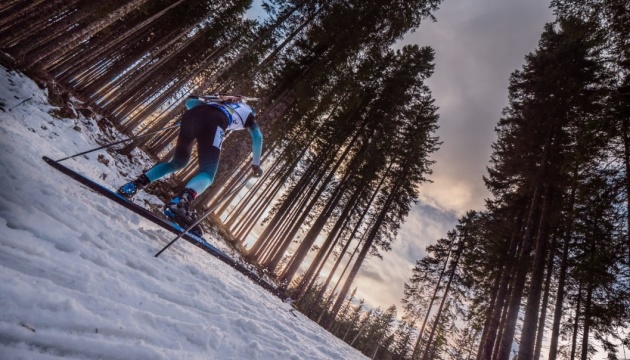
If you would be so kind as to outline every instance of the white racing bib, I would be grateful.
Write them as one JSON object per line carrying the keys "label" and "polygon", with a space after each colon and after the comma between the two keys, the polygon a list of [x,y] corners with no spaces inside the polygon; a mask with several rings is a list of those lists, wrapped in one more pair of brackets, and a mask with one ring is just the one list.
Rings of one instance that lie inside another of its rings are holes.
{"label": "white racing bib", "polygon": [[224,139],[225,135],[225,133],[221,127],[217,127],[217,128],[213,142],[213,146],[221,150],[222,143]]}
{"label": "white racing bib", "polygon": [[213,102],[208,104],[222,111],[228,118],[228,125],[227,130],[241,130],[245,128],[245,123],[249,115],[253,112],[252,108],[248,105],[244,103],[221,103]]}

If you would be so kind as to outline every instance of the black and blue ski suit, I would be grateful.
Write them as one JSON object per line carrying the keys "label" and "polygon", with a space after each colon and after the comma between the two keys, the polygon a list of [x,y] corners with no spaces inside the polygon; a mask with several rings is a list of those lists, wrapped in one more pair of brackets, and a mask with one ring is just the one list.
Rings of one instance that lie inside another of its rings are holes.
{"label": "black and blue ski suit", "polygon": [[182,117],[180,130],[176,144],[173,158],[167,162],[158,163],[144,174],[152,182],[162,177],[184,168],[188,163],[191,156],[194,140],[197,140],[197,148],[199,163],[199,172],[186,184],[186,188],[194,190],[197,195],[205,191],[213,182],[218,168],[221,146],[227,130],[239,130],[247,128],[252,138],[252,165],[259,166],[262,147],[262,134],[255,120],[255,112],[250,106],[243,102],[226,103],[206,101],[192,98],[186,101],[187,110]]}

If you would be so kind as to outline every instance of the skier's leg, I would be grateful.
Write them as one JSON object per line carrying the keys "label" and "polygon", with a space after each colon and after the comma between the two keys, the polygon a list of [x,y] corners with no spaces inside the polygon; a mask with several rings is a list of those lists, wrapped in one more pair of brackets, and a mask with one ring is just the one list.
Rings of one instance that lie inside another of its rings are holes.
{"label": "skier's leg", "polygon": [[186,188],[193,189],[198,194],[203,193],[213,182],[218,169],[222,140],[224,136],[224,130],[216,124],[213,129],[198,137],[197,147],[198,151],[199,168],[199,172],[187,183]]}
{"label": "skier's leg", "polygon": [[221,144],[224,136],[224,129],[227,125],[227,120],[221,112],[215,109],[208,107],[204,107],[203,119],[196,121],[196,134],[199,163],[199,172],[186,184],[185,189],[166,206],[165,211],[166,215],[176,220],[185,224],[193,223],[195,220],[194,214],[190,211],[190,207],[196,196],[206,190],[212,183],[217,170],[219,161]]}
{"label": "skier's leg", "polygon": [[127,198],[131,198],[136,194],[138,190],[144,187],[150,183],[162,177],[184,168],[187,164],[190,158],[195,137],[194,120],[194,113],[188,110],[183,116],[173,158],[170,161],[159,163],[143,174],[134,180],[121,186],[118,190],[119,194]]}
{"label": "skier's leg", "polygon": [[173,157],[170,161],[157,164],[145,173],[146,177],[152,182],[167,175],[184,168],[188,163],[190,159],[194,142],[194,130],[184,126],[184,124],[189,122],[182,121],[182,127],[178,136]]}
{"label": "skier's leg", "polygon": [[197,121],[195,136],[197,140],[197,149],[199,165],[199,172],[186,184],[185,188],[192,190],[195,196],[202,193],[213,183],[218,167],[222,143],[225,135],[225,129],[227,126],[227,119],[221,111],[208,106],[204,106],[200,109],[203,119]]}

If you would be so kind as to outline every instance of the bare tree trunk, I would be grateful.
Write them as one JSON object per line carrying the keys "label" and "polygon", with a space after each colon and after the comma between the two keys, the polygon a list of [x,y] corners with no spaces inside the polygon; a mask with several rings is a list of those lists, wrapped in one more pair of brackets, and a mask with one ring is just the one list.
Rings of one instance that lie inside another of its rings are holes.
{"label": "bare tree trunk", "polygon": [[305,193],[307,186],[314,176],[323,177],[324,172],[316,173],[319,165],[322,165],[323,157],[317,160],[310,166],[284,200],[274,216],[266,227],[253,247],[249,250],[249,254],[253,255],[258,261],[262,260],[262,252],[264,248],[268,248],[271,244],[272,236],[273,232],[279,230],[283,226],[282,221],[285,216],[288,215],[292,207],[298,203],[299,199],[303,198],[308,199],[314,191],[315,187],[311,186],[309,191]]}
{"label": "bare tree trunk", "polygon": [[[552,206],[552,198],[553,190],[550,185],[545,185],[545,191],[542,214],[540,219],[539,230],[537,237],[533,268],[528,291],[527,303],[525,311],[518,355],[519,360],[532,360],[535,352],[535,345],[536,331],[538,323],[538,317],[540,310],[540,304],[547,253],[548,239],[548,221]],[[542,319],[543,324],[545,319]]]}
{"label": "bare tree trunk", "polygon": [[[350,216],[343,221],[342,229],[338,232],[333,240],[331,245],[326,249],[325,254],[322,259],[319,263],[315,271],[316,276],[313,276],[310,282],[306,286],[305,294],[311,292],[314,286],[316,286],[318,278],[327,262],[331,257],[335,248],[339,245],[342,238],[347,231],[350,224]],[[317,305],[321,303],[322,301],[318,291],[316,296],[313,300],[311,305],[308,307],[308,311],[307,316],[311,317]],[[323,285],[322,283],[322,288],[326,287],[327,288],[329,284],[327,276]],[[323,309],[327,309],[329,305],[325,303],[320,307]],[[302,302],[299,303],[301,306]],[[326,289],[324,289],[325,293]]]}
{"label": "bare tree trunk", "polygon": [[437,297],[438,292],[441,284],[442,279],[446,271],[449,261],[451,253],[452,247],[452,242],[449,246],[449,250],[447,256],[445,260],[436,284],[430,301],[421,327],[412,353],[411,359],[416,359],[416,355],[420,353],[419,352],[420,343],[424,334],[425,327],[430,315],[433,305],[433,303]]}
{"label": "bare tree trunk", "polygon": [[491,318],[489,325],[485,342],[481,341],[478,353],[477,360],[493,359],[493,351],[497,342],[497,332],[501,324],[502,316],[508,294],[508,289],[510,282],[520,237],[522,233],[522,228],[525,209],[521,205],[517,210],[516,222],[514,223],[507,254],[501,273],[501,277],[499,290],[497,294],[497,298],[493,307]]}
{"label": "bare tree trunk", "polygon": [[[630,142],[629,125],[630,119],[627,117],[623,119],[622,126],[624,149],[624,156],[625,178],[626,202],[626,208],[630,210]],[[630,263],[630,231],[627,231],[628,260],[628,263]],[[630,228],[630,211],[627,211],[626,218],[626,224],[627,228]]]}
{"label": "bare tree trunk", "polygon": [[[317,277],[316,271],[318,268],[328,250],[332,245],[335,238],[338,232],[345,223],[350,212],[354,207],[361,193],[355,191],[354,195],[348,202],[339,217],[333,228],[329,233],[321,248],[320,249],[298,285],[296,291],[295,300],[301,300],[304,295],[305,295],[310,282]],[[288,281],[292,280],[295,270],[292,275],[288,271],[284,273],[287,277],[283,277],[283,281]],[[300,260],[301,263],[304,260]]]}
{"label": "bare tree trunk", "polygon": [[[488,339],[490,324],[492,319],[492,315],[495,308],[497,306],[498,294],[501,283],[502,271],[497,271],[495,275],[495,279],[493,282],[490,298],[489,304],[484,316],[485,318],[483,329],[478,348],[477,349],[476,356],[475,360],[479,360],[486,343]],[[471,346],[471,354],[473,350]]]}
{"label": "bare tree trunk", "polygon": [[[594,288],[594,282],[592,278],[588,279],[587,288],[586,300],[584,312],[582,345],[581,354],[581,360],[588,360],[589,340],[589,335],[591,324],[591,315],[592,296]],[[590,262],[594,262],[597,250],[596,243],[596,230],[598,226],[598,222],[596,217],[593,228],[594,228],[590,246],[589,256],[590,258]]]}
{"label": "bare tree trunk", "polygon": [[552,329],[548,360],[556,360],[560,327],[563,311],[562,311],[565,293],[565,288],[566,276],[568,265],[568,253],[572,237],[575,213],[574,214],[574,209],[577,185],[576,183],[578,171],[577,165],[575,165],[573,173],[573,182],[567,210],[569,215],[564,233],[564,239],[561,262],[560,265],[555,307],[554,310],[554,319]]}
{"label": "bare tree trunk", "polygon": [[[23,3],[27,3],[27,1],[19,0],[6,0],[1,4],[0,5],[0,14],[4,13],[5,12],[9,12],[11,13],[21,11],[18,9],[15,8],[19,6],[21,6],[20,2]],[[39,0],[37,1],[32,1],[30,5],[28,4],[26,5],[30,7],[35,6],[33,3],[38,5],[39,4],[45,0]],[[0,20],[0,26],[4,21]],[[27,11],[23,9],[22,11]]]}
{"label": "bare tree trunk", "polygon": [[444,305],[453,279],[457,269],[459,260],[464,248],[467,238],[467,234],[463,233],[461,238],[452,263],[449,278],[443,293],[442,299],[433,323],[430,335],[424,350],[422,358],[424,360],[429,360],[429,350],[432,346],[435,333],[439,325],[440,320]]}
{"label": "bare tree trunk", "polygon": [[507,297],[502,309],[501,310],[499,326],[497,332],[497,341],[495,343],[492,354],[492,360],[496,360],[498,357],[500,345],[500,340],[503,336],[505,330],[505,326],[507,319],[507,315],[508,317],[510,302],[507,300],[510,299],[512,295],[513,285],[513,281],[510,281],[509,287],[507,291]]}
{"label": "bare tree trunk", "polygon": [[[300,243],[300,245],[285,268],[281,277],[281,281],[288,283],[292,280],[321,231],[334,210],[341,199],[347,180],[345,180],[336,188],[331,198]],[[353,205],[353,204],[345,208],[342,216],[347,215]],[[352,200],[356,200],[359,196],[355,196]],[[306,281],[310,281],[310,275],[309,277]]]}
{"label": "bare tree trunk", "polygon": [[[58,42],[38,51],[29,57],[28,65],[32,65],[38,63],[45,58],[53,54],[63,54],[73,49],[82,42],[88,39],[95,34],[109,26],[132,11],[144,4],[148,0],[133,0],[114,11],[95,23],[88,26],[84,29],[75,32],[71,35],[64,37],[64,40]],[[56,58],[52,57],[39,65],[43,68],[48,68]]]}
{"label": "bare tree trunk", "polygon": [[148,18],[133,26],[121,34],[115,34],[116,38],[109,41],[101,46],[99,46],[88,53],[87,56],[83,55],[80,62],[85,63],[103,57],[103,54],[131,39],[136,38],[142,29],[149,30],[150,32],[150,25],[163,15],[175,7],[181,4],[184,0],[178,0]]}
{"label": "bare tree trunk", "polygon": [[582,341],[581,352],[581,360],[588,360],[589,338],[589,334],[591,322],[591,305],[593,289],[593,284],[589,281],[587,287],[586,302],[584,312],[584,321]]}
{"label": "bare tree trunk", "polygon": [[[13,47],[19,42],[43,27],[51,16],[68,8],[77,1],[65,2],[62,0],[37,0],[33,1],[22,1],[26,6],[19,8],[23,4],[18,4],[10,9],[6,8],[0,18],[0,36],[3,40],[3,48]],[[25,29],[25,24],[28,24],[29,30]]]}
{"label": "bare tree trunk", "polygon": [[571,356],[570,357],[571,360],[575,359],[575,355],[577,346],[577,340],[579,327],[579,323],[581,307],[582,295],[583,285],[581,281],[580,281],[576,308],[574,322],[572,338]]}
{"label": "bare tree trunk", "polygon": [[[331,197],[331,200],[322,212],[311,229],[304,238],[297,252],[295,253],[283,275],[283,280],[285,281],[293,276],[304,258],[308,252],[332,210],[340,199],[348,179],[352,174],[351,170],[347,170],[345,175]],[[365,120],[360,128],[355,131],[351,140],[346,144],[344,151],[338,158],[335,164],[328,174],[326,178],[322,183],[316,195],[304,211],[302,216],[295,225],[289,235],[285,238],[284,242],[291,242],[297,232],[304,221],[318,201],[323,192],[327,189],[337,172],[338,168],[342,165],[348,154],[353,147],[362,132],[363,128],[368,124]],[[363,154],[370,145],[369,141],[364,143],[355,155],[349,166],[350,169],[359,162]],[[278,254],[269,264],[271,269],[275,269],[281,258],[282,254]],[[343,144],[339,144],[333,148],[333,153]]]}
{"label": "bare tree trunk", "polygon": [[352,284],[375,239],[379,229],[385,219],[395,195],[399,189],[400,185],[396,184],[393,188],[391,193],[385,202],[372,228],[354,265],[339,294],[330,314],[324,322],[323,326],[328,330],[332,326],[343,301],[347,295]]}
{"label": "bare tree trunk", "polygon": [[[267,169],[262,177],[258,179],[254,185],[248,190],[247,194],[240,199],[233,207],[233,209],[227,214],[225,214],[229,205],[233,202],[233,198],[228,202],[226,201],[224,205],[215,212],[219,216],[226,215],[226,219],[223,224],[232,231],[233,231],[241,225],[246,222],[248,218],[254,210],[256,206],[255,202],[265,197],[274,185],[274,182],[278,179],[273,179],[273,174],[282,161],[281,160],[277,160],[272,163],[271,167]],[[248,161],[245,158],[240,168],[240,171],[248,171],[251,169]],[[268,183],[262,193],[260,193],[263,183]]]}
{"label": "bare tree trunk", "polygon": [[277,184],[273,188],[270,186],[266,189],[262,199],[258,201],[253,210],[253,212],[250,216],[247,222],[244,222],[241,226],[239,230],[238,226],[235,231],[236,237],[244,239],[246,236],[246,234],[250,233],[255,225],[259,220],[263,214],[265,210],[270,207],[271,203],[280,191],[284,183],[285,178],[277,179]]}
{"label": "bare tree trunk", "polygon": [[250,256],[260,259],[260,251],[269,245],[269,241],[272,233],[278,229],[281,224],[280,222],[282,218],[290,209],[299,198],[308,182],[316,171],[318,167],[322,165],[323,156],[321,156],[314,161],[304,173],[296,185],[289,192],[279,208],[278,209],[255,244],[248,252]]}
{"label": "bare tree trunk", "polygon": [[533,359],[540,359],[542,345],[544,332],[545,330],[546,316],[552,278],[555,253],[556,242],[556,238],[554,235],[552,242],[551,251],[548,257],[544,293],[541,308],[541,313],[540,318],[538,323],[538,327],[536,341],[535,351]]}
{"label": "bare tree trunk", "polygon": [[497,356],[497,360],[508,360],[513,341],[519,308],[524,290],[527,274],[529,270],[529,261],[536,225],[536,210],[540,201],[542,183],[547,172],[548,160],[551,149],[553,134],[551,129],[547,136],[535,185],[534,186],[526,229],[521,248],[514,278],[513,287],[511,296],[504,330],[501,339]]}
{"label": "bare tree trunk", "polygon": [[347,146],[342,155],[338,157],[336,162],[332,169],[329,170],[327,176],[319,185],[317,192],[302,211],[302,214],[298,220],[294,222],[292,228],[282,241],[281,251],[276,252],[274,256],[267,264],[271,270],[275,270],[281,260],[284,253],[300,228],[315,205],[318,203],[321,196],[328,187],[328,186],[332,181],[339,167],[340,167],[351,148],[350,146]]}
{"label": "bare tree trunk", "polygon": [[291,222],[291,226],[287,228],[287,232],[281,237],[278,243],[280,244],[275,252],[265,261],[265,265],[272,271],[275,271],[283,257],[285,252],[287,251],[295,236],[310,213],[311,211],[318,202],[322,194],[330,183],[332,180],[333,169],[329,174],[329,175],[320,185],[316,193],[311,197],[309,197],[309,201],[299,210],[301,214],[297,220]]}
{"label": "bare tree trunk", "polygon": [[[382,180],[378,187],[374,191],[371,198],[365,206],[360,218],[357,221],[353,230],[340,253],[338,258],[330,272],[324,284],[320,290],[314,302],[320,301],[324,295],[326,290],[336,271],[347,251],[351,243],[355,238],[362,223],[364,218],[367,214],[377,194],[380,190],[383,181]],[[357,245],[345,267],[338,281],[332,291],[330,296],[325,303],[325,307],[328,307],[335,291],[338,285],[341,281],[350,263],[363,240],[362,238]],[[316,322],[320,324],[324,313],[321,312]]]}
{"label": "bare tree trunk", "polygon": [[[161,42],[154,45],[148,52],[150,56],[145,56],[142,52],[135,57],[131,57],[121,63],[122,69],[134,68],[122,73],[115,71],[110,71],[111,76],[103,76],[98,80],[86,85],[84,92],[91,94],[91,98],[101,97],[116,92],[113,90],[125,87],[127,89],[133,78],[151,72],[151,69],[159,68],[163,64],[171,59],[197,38],[202,32],[201,30],[186,40],[185,36],[199,26],[199,21],[185,29],[173,31],[163,38]],[[168,55],[160,55],[169,50],[170,49]],[[75,77],[83,75],[79,73]]]}
{"label": "bare tree trunk", "polygon": [[17,57],[23,57],[35,49],[46,47],[46,45],[65,36],[68,29],[81,26],[80,24],[85,21],[91,14],[85,9],[65,7],[68,9],[54,17],[57,19],[49,18],[47,25],[40,27],[35,27],[36,30],[28,32],[22,39],[29,41],[21,42],[14,47]]}

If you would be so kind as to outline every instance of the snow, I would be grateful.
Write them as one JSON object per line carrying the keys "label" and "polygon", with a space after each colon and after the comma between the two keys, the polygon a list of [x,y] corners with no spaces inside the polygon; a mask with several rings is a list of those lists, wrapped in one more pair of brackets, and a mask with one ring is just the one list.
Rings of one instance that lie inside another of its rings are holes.
{"label": "snow", "polygon": [[[48,113],[55,108],[47,103],[47,93],[23,75],[0,67],[0,302],[0,359],[366,359],[363,355],[300,314],[292,315],[289,306],[225,264],[185,241],[178,242],[158,258],[153,255],[174,237],[171,233],[80,185],[47,165],[40,158],[45,155],[57,159],[98,146],[109,138],[99,131],[96,120],[79,115],[78,119],[58,119]],[[132,160],[102,150],[63,162],[68,166],[112,188],[139,174],[148,162],[146,155],[135,153]],[[143,194],[137,201],[143,204],[159,205],[159,199]],[[209,236],[208,240],[214,245],[229,250],[219,239]]]}

